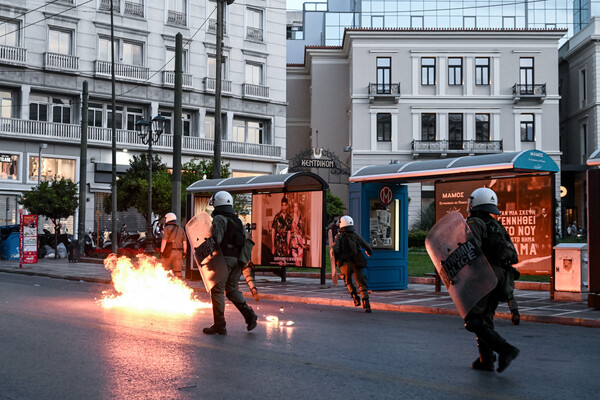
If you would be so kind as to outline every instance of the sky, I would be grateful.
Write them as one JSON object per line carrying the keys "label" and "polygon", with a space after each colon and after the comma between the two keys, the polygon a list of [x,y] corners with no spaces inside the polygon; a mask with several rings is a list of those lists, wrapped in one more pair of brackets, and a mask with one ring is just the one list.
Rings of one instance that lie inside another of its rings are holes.
{"label": "sky", "polygon": [[312,0],[308,1],[304,0],[286,0],[287,2],[287,10],[302,10],[302,6],[304,2],[326,2],[326,0]]}

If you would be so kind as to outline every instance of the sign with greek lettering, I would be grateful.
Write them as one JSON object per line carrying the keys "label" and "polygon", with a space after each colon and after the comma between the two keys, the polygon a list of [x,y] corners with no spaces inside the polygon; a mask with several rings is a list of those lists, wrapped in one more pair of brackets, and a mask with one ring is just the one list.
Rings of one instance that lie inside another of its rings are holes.
{"label": "sign with greek lettering", "polygon": [[301,167],[314,168],[334,168],[334,161],[330,159],[302,159],[301,162]]}

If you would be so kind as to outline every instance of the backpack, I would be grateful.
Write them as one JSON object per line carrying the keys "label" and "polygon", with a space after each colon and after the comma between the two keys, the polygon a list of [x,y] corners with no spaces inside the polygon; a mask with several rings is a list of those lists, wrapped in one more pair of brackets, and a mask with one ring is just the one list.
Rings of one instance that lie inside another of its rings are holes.
{"label": "backpack", "polygon": [[244,234],[244,229],[241,222],[237,216],[229,217],[231,216],[224,216],[227,220],[227,226],[225,235],[220,245],[223,252],[224,256],[235,257],[239,257],[241,251],[244,244],[246,238]]}
{"label": "backpack", "polygon": [[493,264],[505,267],[511,266],[518,263],[518,253],[507,232],[500,222],[491,217],[488,218],[482,218],[486,225],[487,240],[482,241],[482,249],[491,265]]}
{"label": "backpack", "polygon": [[[342,259],[349,259],[354,261],[355,265],[360,268],[367,266],[367,262],[365,257],[358,244],[356,238],[356,234],[352,232],[342,232],[339,234],[343,235],[340,242],[340,252],[342,255]],[[348,257],[344,257],[345,254]]]}

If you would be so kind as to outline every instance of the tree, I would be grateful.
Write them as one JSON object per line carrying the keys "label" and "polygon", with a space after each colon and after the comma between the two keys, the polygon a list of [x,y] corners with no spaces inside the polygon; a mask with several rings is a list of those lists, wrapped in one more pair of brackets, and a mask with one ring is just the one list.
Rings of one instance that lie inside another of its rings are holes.
{"label": "tree", "polygon": [[[42,215],[50,219],[54,226],[55,236],[55,250],[57,245],[61,219],[66,218],[74,214],[78,206],[78,187],[74,182],[69,179],[62,178],[59,180],[41,182],[38,186],[31,191],[26,193],[19,199],[19,203],[23,205],[28,211],[34,214]],[[58,252],[55,251],[56,258]]]}
{"label": "tree", "polygon": [[328,225],[332,222],[335,217],[339,217],[343,215],[345,208],[342,200],[338,197],[332,194],[331,190],[327,189],[326,196],[326,216],[327,218],[326,225]]}

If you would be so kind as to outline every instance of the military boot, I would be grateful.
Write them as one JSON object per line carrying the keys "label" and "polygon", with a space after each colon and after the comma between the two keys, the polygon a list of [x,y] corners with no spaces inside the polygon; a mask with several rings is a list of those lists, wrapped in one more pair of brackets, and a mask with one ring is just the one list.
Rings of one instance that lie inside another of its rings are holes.
{"label": "military boot", "polygon": [[358,296],[356,292],[351,292],[352,297],[354,302],[355,307],[357,307],[361,305],[361,301],[359,296]]}
{"label": "military boot", "polygon": [[234,303],[234,304],[244,317],[245,321],[247,325],[247,330],[250,331],[256,328],[257,324],[257,320],[258,318],[252,308],[245,303]]}
{"label": "military boot", "polygon": [[209,335],[213,335],[217,334],[222,335],[226,335],[227,333],[226,328],[226,324],[225,319],[223,314],[213,309],[214,324],[209,327],[203,329],[203,333]]}
{"label": "military boot", "polygon": [[363,307],[365,312],[367,313],[371,313],[372,311],[370,306],[370,302],[369,299],[365,298],[364,297],[362,301],[363,303]]}
{"label": "military boot", "polygon": [[511,347],[510,348],[510,349],[504,352],[499,354],[498,365],[497,372],[503,372],[518,355],[519,355],[520,351],[519,349],[511,345],[507,345]]}
{"label": "military boot", "polygon": [[481,339],[477,338],[478,350],[480,355],[472,364],[472,368],[477,370],[490,371],[494,371],[494,364],[496,360],[496,357],[491,348],[482,341]]}

